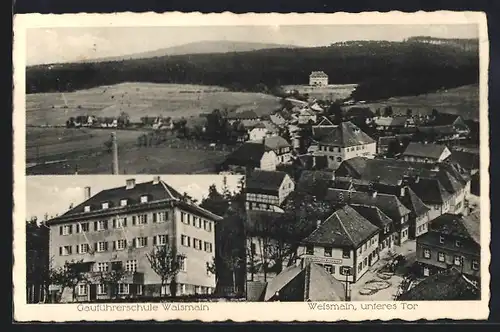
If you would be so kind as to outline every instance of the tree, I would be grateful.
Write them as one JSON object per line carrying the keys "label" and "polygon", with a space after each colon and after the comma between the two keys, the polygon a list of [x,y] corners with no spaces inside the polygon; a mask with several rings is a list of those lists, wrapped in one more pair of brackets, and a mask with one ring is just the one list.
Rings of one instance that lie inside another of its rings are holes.
{"label": "tree", "polygon": [[412,117],[413,113],[412,109],[407,109],[406,113],[407,117]]}
{"label": "tree", "polygon": [[334,102],[328,107],[327,113],[332,120],[333,123],[337,125],[343,122],[343,113],[340,103]]}
{"label": "tree", "polygon": [[160,246],[156,246],[148,253],[146,255],[152,269],[160,278],[161,282],[161,288],[167,284],[170,284],[170,292],[172,296],[176,297],[176,288],[175,277],[181,269],[185,256],[177,253],[174,249],[167,245]]}
{"label": "tree", "polygon": [[215,275],[216,281],[216,287],[217,289],[218,279],[216,266],[216,262],[215,257],[213,257],[211,262],[207,262],[206,265],[206,267],[207,273]]}
{"label": "tree", "polygon": [[386,106],[384,109],[384,116],[387,117],[392,117],[393,113],[393,111],[392,106]]}
{"label": "tree", "polygon": [[119,128],[120,127],[128,127],[130,124],[130,117],[127,113],[122,111],[119,116],[117,120]]}
{"label": "tree", "polygon": [[122,280],[126,273],[126,272],[121,264],[112,266],[111,271],[104,271],[99,273],[97,278],[100,284],[108,285],[111,297],[116,296],[117,292],[117,287],[118,283]]}
{"label": "tree", "polygon": [[432,109],[431,116],[432,114],[432,118],[436,118],[439,114],[438,110],[436,109]]}
{"label": "tree", "polygon": [[48,270],[50,265],[49,256],[49,229],[43,224],[38,224],[38,218],[34,217],[26,221],[26,282],[28,299],[28,303],[45,301],[47,298],[49,284],[48,275]]}
{"label": "tree", "polygon": [[64,266],[54,269],[50,269],[49,274],[49,279],[52,284],[61,286],[61,294],[63,294],[65,289],[67,288],[71,289],[73,302],[76,298],[75,288],[78,284],[82,282],[89,282],[88,277],[82,260],[75,261],[75,260],[65,262]]}
{"label": "tree", "polygon": [[380,108],[377,108],[375,112],[375,116],[378,117],[382,116],[381,115],[381,111]]}

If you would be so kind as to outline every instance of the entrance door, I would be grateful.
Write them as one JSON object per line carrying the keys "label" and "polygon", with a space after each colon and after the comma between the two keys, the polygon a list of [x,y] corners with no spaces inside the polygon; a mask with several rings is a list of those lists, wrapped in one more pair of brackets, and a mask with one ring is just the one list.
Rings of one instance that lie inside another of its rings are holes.
{"label": "entrance door", "polygon": [[89,301],[95,301],[97,298],[97,285],[95,284],[90,284],[89,287]]}

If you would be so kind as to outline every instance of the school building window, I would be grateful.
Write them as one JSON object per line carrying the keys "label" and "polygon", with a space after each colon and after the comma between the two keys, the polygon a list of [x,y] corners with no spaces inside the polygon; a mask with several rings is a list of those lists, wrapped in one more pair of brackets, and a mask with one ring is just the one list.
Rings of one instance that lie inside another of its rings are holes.
{"label": "school building window", "polygon": [[330,247],[325,247],[324,250],[324,256],[327,257],[332,257],[332,248]]}
{"label": "school building window", "polygon": [[103,295],[107,294],[107,285],[105,284],[98,284],[97,287],[97,291],[98,295]]}
{"label": "school building window", "polygon": [[423,257],[427,259],[430,259],[431,257],[431,251],[428,249],[424,249],[423,252]]}
{"label": "school building window", "polygon": [[81,296],[86,296],[87,294],[87,288],[88,288],[86,284],[80,284],[82,285],[78,285],[78,295]]}
{"label": "school building window", "polygon": [[445,260],[445,254],[441,252],[439,252],[438,255],[438,261],[440,262],[444,262]]}
{"label": "school building window", "polygon": [[119,283],[118,286],[118,294],[129,294],[129,284]]}
{"label": "school building window", "polygon": [[350,258],[351,254],[351,253],[350,249],[343,249],[342,254],[342,258]]}
{"label": "school building window", "polygon": [[147,237],[140,237],[135,239],[135,247],[138,248],[142,248],[147,246]]}
{"label": "school building window", "polygon": [[137,270],[137,264],[138,266],[137,260],[127,260],[125,264],[125,271],[130,272],[136,272]]}

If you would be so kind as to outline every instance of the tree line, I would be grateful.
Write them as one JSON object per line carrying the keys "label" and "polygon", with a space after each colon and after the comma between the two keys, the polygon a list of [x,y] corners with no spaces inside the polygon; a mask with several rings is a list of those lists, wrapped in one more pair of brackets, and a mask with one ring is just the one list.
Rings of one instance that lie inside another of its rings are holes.
{"label": "tree line", "polygon": [[367,100],[399,95],[404,95],[428,92],[440,87],[448,87],[475,83],[478,81],[479,57],[478,53],[455,49],[445,46],[420,43],[394,43],[384,44],[368,44],[362,47],[356,45],[287,49],[277,49],[215,54],[201,54],[185,55],[93,63],[74,63],[58,65],[50,68],[46,65],[28,67],[26,75],[26,93],[65,91],[71,91],[124,82],[144,82],[216,85],[230,88],[235,91],[251,91],[271,93],[278,87],[287,84],[307,84],[309,74],[319,68],[329,75],[331,83],[360,83],[361,87],[356,90],[355,98]]}

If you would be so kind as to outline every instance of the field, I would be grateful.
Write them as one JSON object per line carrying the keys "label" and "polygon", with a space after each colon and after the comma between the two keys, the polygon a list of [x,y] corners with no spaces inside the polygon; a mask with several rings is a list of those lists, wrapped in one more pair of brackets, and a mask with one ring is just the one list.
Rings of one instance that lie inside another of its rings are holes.
{"label": "field", "polygon": [[479,120],[479,89],[478,85],[468,85],[457,88],[450,89],[428,94],[413,96],[396,97],[377,102],[354,105],[345,108],[347,109],[354,106],[369,107],[374,111],[378,108],[382,108],[391,105],[395,114],[405,114],[407,109],[412,109],[413,114],[430,114],[434,108],[441,112],[460,115],[465,119]]}
{"label": "field", "polygon": [[[95,153],[99,153],[104,151],[104,142],[110,139],[111,131],[104,129],[77,129],[53,128],[27,127],[26,138],[26,157],[27,163],[34,162],[51,161],[71,158],[75,156],[89,155]],[[138,137],[144,133],[140,131],[122,130],[116,131],[118,143],[123,146],[134,145]]]}
{"label": "field", "polygon": [[[112,169],[112,156],[104,147],[104,142],[109,139],[111,131],[102,129],[32,128],[28,128],[27,167],[27,175],[53,174],[110,174]],[[120,174],[176,173],[212,173],[216,171],[216,167],[231,151],[229,147],[210,148],[205,144],[192,142],[171,136],[166,142],[154,147],[140,147],[136,145],[137,137],[144,132],[138,131],[117,130],[119,165]]]}
{"label": "field", "polygon": [[355,84],[342,84],[338,85],[330,85],[322,87],[315,87],[307,85],[289,85],[283,86],[284,91],[293,90],[297,90],[300,94],[308,93],[310,97],[323,100],[332,100],[343,99],[348,98],[357,85]]}
{"label": "field", "polygon": [[26,124],[34,126],[50,125],[55,126],[65,125],[69,117],[81,115],[94,115],[100,117],[116,117],[122,112],[128,113],[132,122],[139,122],[142,116],[160,116],[176,118],[197,116],[201,113],[206,113],[218,108],[238,111],[249,109],[254,109],[259,113],[267,113],[279,107],[279,99],[269,95],[259,93],[231,92],[223,87],[180,84],[126,83],[109,86],[105,86],[72,92],[27,94],[26,99]]}

